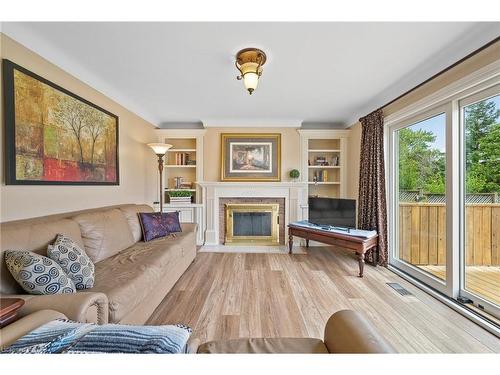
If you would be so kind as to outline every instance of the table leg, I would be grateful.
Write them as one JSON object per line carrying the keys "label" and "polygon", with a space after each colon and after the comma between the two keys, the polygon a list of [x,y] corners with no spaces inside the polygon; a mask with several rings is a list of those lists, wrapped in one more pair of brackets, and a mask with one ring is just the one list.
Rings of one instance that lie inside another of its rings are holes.
{"label": "table leg", "polygon": [[291,235],[289,235],[289,243],[288,241],[289,249],[289,254],[292,254],[293,242],[293,236]]}
{"label": "table leg", "polygon": [[306,239],[306,248],[310,247],[309,246],[309,239]]}
{"label": "table leg", "polygon": [[359,277],[363,278],[364,264],[364,253],[356,253],[357,255],[359,267]]}

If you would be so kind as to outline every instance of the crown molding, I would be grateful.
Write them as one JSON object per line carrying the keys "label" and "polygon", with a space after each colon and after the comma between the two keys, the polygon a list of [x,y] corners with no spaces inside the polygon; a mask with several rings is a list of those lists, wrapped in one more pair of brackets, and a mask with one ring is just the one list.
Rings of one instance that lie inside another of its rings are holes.
{"label": "crown molding", "polygon": [[155,134],[163,141],[162,139],[171,137],[172,138],[182,138],[197,137],[205,135],[206,129],[156,129]]}
{"label": "crown molding", "polygon": [[203,121],[203,126],[206,128],[222,128],[226,127],[239,128],[300,128],[301,126],[302,120],[292,119],[281,119],[277,120],[263,119],[233,119],[225,120],[219,119],[221,120],[213,120]]}
{"label": "crown molding", "polygon": [[298,129],[297,132],[302,136],[319,139],[329,137],[350,137],[351,133],[352,132],[348,129]]}

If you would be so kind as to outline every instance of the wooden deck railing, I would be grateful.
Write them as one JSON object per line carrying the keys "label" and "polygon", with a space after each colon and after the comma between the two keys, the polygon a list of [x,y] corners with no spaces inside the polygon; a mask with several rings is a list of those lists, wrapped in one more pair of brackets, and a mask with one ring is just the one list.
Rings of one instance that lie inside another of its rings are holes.
{"label": "wooden deck railing", "polygon": [[[445,265],[446,259],[446,237],[445,233],[446,225],[446,218],[445,205],[440,203],[400,203],[399,218],[399,240],[400,258],[415,265]],[[466,264],[471,266],[476,265],[500,266],[500,204],[466,204],[466,221],[465,225],[466,235]]]}

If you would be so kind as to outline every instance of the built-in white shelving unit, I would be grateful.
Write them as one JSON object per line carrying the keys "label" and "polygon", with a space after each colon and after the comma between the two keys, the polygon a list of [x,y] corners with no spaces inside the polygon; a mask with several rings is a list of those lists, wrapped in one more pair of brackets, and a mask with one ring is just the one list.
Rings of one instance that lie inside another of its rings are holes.
{"label": "built-in white shelving unit", "polygon": [[[180,222],[197,223],[203,229],[203,206],[201,202],[201,189],[196,182],[203,180],[203,141],[204,129],[158,129],[158,141],[174,145],[166,154],[164,168],[164,200],[166,203],[164,206],[164,212],[180,211]],[[179,190],[187,191],[193,194],[191,203],[170,203],[168,192]],[[178,190],[175,186],[175,177],[182,177],[185,182],[192,182],[192,187]],[[198,245],[203,244],[203,231],[199,230],[197,240]],[[175,154],[185,154],[183,165],[180,163]],[[189,159],[193,164],[187,164]]]}
{"label": "built-in white shelving unit", "polygon": [[346,154],[347,141],[350,131],[348,130],[299,129],[301,140],[301,179],[308,183],[308,196],[333,197],[345,197],[346,193]]}
{"label": "built-in white shelving unit", "polygon": [[339,149],[308,149],[308,152],[311,153],[339,153],[342,151]]}
{"label": "built-in white shelving unit", "polygon": [[165,168],[195,168],[198,166],[194,165],[179,165],[167,164],[166,163]]}

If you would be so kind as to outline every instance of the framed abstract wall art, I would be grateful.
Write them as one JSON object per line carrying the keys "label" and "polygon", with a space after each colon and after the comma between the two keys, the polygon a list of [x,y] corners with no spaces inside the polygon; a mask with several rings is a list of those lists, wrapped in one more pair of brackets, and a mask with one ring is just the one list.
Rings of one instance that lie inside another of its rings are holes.
{"label": "framed abstract wall art", "polygon": [[6,185],[119,185],[118,128],[118,117],[94,104],[10,61],[3,59],[3,70],[5,108]]}
{"label": "framed abstract wall art", "polygon": [[221,153],[222,157],[221,176],[222,181],[281,181],[281,134],[255,134],[223,133],[221,136]]}

